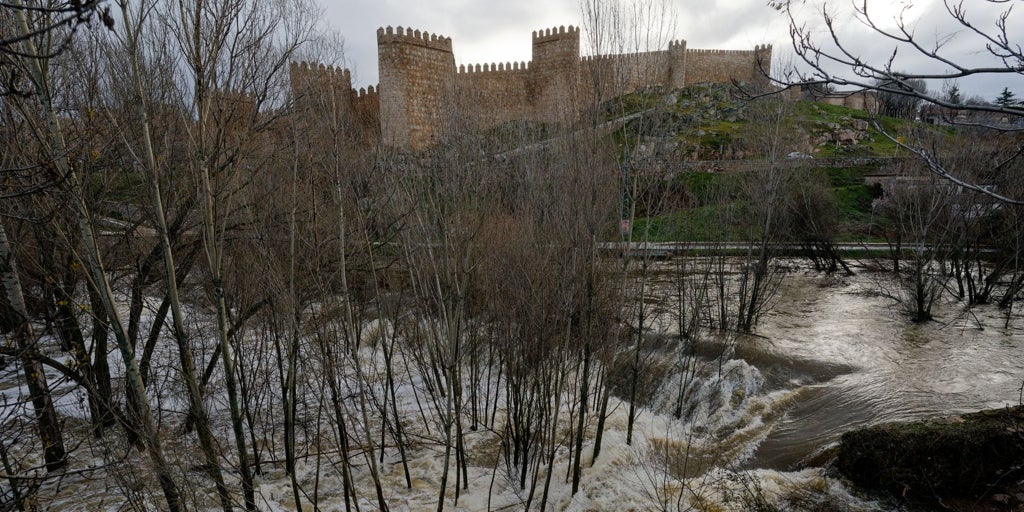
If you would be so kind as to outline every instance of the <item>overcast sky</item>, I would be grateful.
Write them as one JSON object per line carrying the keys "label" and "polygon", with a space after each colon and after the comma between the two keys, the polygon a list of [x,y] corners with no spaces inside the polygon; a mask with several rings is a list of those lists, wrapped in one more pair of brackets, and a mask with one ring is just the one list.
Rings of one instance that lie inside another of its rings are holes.
{"label": "overcast sky", "polygon": [[[344,37],[347,64],[354,72],[354,86],[359,87],[377,84],[376,28],[388,26],[403,26],[451,37],[457,65],[530,60],[532,31],[563,25],[581,25],[579,0],[321,0],[325,13],[324,24]],[[776,60],[786,61],[792,50],[787,19],[766,5],[766,0],[664,0],[671,1],[675,19],[675,39],[686,39],[689,48],[751,49],[757,44],[773,44]],[[891,28],[902,9],[908,7],[903,16],[914,29],[916,35],[929,45],[941,40],[948,55],[968,64],[994,64],[984,50],[984,44],[952,22],[941,0],[887,0],[869,2],[870,11],[877,22]],[[871,33],[855,20],[848,0],[828,0],[828,8],[836,14],[837,24],[857,54],[874,62],[883,62],[892,54],[893,44]],[[960,86],[965,96],[976,95],[992,101],[1005,85],[1024,99],[1024,76],[1018,73],[960,80]],[[1009,4],[996,5],[982,0],[966,0],[972,22],[980,28],[992,29],[1001,9],[1016,3],[1017,11],[1024,11],[1024,0],[1010,0]],[[821,26],[820,3],[808,0],[803,7],[806,22],[812,27]],[[1011,38],[1024,34],[1024,12],[1014,12],[1007,23]],[[908,58],[898,61],[902,69],[923,70],[922,59]],[[941,66],[930,70],[942,72],[949,66]],[[931,83],[930,88],[941,89],[941,83]]]}

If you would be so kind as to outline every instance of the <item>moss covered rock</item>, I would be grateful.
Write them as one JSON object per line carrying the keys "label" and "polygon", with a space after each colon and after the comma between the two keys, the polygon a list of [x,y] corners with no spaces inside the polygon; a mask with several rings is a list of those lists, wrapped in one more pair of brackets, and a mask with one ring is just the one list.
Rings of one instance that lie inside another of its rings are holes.
{"label": "moss covered rock", "polygon": [[897,496],[926,501],[941,501],[987,497],[1017,490],[1024,475],[1024,415],[1021,407],[976,412],[952,418],[875,426],[846,432],[842,437],[836,462],[838,469],[855,484],[870,489],[887,491]]}

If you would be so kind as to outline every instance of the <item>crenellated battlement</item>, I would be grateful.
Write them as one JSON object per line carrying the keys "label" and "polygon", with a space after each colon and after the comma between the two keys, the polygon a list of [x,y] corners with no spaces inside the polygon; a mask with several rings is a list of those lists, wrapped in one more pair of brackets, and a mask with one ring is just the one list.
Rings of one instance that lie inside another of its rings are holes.
{"label": "crenellated battlement", "polygon": [[293,91],[298,95],[318,94],[329,90],[334,92],[334,94],[345,93],[351,90],[351,71],[344,68],[315,63],[303,62],[290,62],[289,72]]}
{"label": "crenellated battlement", "polygon": [[356,121],[363,130],[367,130],[371,133],[375,133],[379,130],[380,124],[380,114],[379,89],[372,86],[366,88],[352,89],[351,93],[352,103],[352,112]]}
{"label": "crenellated battlement", "polygon": [[384,144],[395,147],[422,148],[441,142],[443,133],[435,128],[447,123],[453,108],[456,71],[451,38],[398,26],[395,30],[390,26],[377,31],[380,79],[379,90],[381,134]]}
{"label": "crenellated battlement", "polygon": [[631,60],[644,59],[648,59],[652,57],[660,57],[667,58],[669,51],[663,50],[656,50],[656,51],[622,54],[606,54],[582,56],[581,60],[584,64],[610,61],[613,62],[621,62]]}
{"label": "crenellated battlement", "polygon": [[290,62],[290,71],[293,75],[297,74],[312,77],[320,77],[329,78],[341,81],[351,82],[351,71],[347,69],[333,66],[325,66],[324,64],[304,62]]}
{"label": "crenellated battlement", "polygon": [[529,71],[529,63],[525,61],[520,62],[511,62],[501,63],[479,64],[459,65],[457,73],[462,74],[493,73],[522,72]]}
{"label": "crenellated battlement", "polygon": [[756,52],[753,50],[730,50],[708,49],[686,49],[688,53],[704,55],[718,55],[737,56],[752,55]]}
{"label": "crenellated battlement", "polygon": [[229,88],[220,88],[213,91],[210,97],[212,104],[218,109],[224,112],[229,112],[235,115],[243,115],[256,114],[257,98],[250,92],[239,89]]}
{"label": "crenellated battlement", "polygon": [[452,52],[452,42],[451,38],[418,30],[405,29],[399,25],[395,30],[390,26],[383,28],[379,28],[377,32],[378,45],[398,43],[399,44],[409,44],[447,52]]}
{"label": "crenellated battlement", "polygon": [[534,31],[532,37],[534,43],[542,42],[550,40],[562,39],[568,37],[579,37],[580,32],[579,28],[570,25],[569,27],[563,26]]}

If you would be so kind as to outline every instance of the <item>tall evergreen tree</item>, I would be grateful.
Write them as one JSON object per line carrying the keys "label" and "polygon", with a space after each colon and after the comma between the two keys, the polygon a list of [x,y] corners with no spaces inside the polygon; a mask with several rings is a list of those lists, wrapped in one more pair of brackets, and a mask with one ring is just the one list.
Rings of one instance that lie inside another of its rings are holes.
{"label": "tall evergreen tree", "polygon": [[1005,108],[1019,106],[1021,103],[1016,97],[1014,93],[1007,88],[1009,87],[1005,87],[994,102],[997,106]]}

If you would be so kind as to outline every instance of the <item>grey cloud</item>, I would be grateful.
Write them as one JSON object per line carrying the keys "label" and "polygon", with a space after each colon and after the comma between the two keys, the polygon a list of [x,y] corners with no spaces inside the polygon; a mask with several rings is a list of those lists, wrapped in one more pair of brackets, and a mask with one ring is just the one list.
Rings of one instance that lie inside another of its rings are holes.
{"label": "grey cloud", "polygon": [[[325,5],[325,24],[339,30],[346,39],[347,59],[357,69],[356,86],[363,86],[377,83],[376,29],[380,26],[404,26],[452,37],[459,63],[481,63],[528,59],[530,33],[534,30],[560,25],[580,25],[577,0],[533,0],[497,2],[486,0],[443,0],[428,2],[421,0],[346,0]],[[779,14],[767,7],[764,0],[676,1],[677,26],[676,37],[687,40],[692,48],[727,48],[740,49],[763,43],[775,44],[777,55],[789,50],[788,26]],[[915,23],[916,34],[928,40],[955,34],[943,50],[963,61],[972,62],[988,60],[982,43],[954,23],[943,8],[932,8]],[[883,41],[855,22],[847,21],[840,24],[852,49],[859,55],[874,62],[885,62],[892,50],[892,44]],[[991,100],[1005,85],[1024,96],[1024,76],[1004,75],[961,80],[961,88],[968,94],[979,94]],[[990,28],[995,16],[985,2],[971,4],[972,16],[982,28]],[[931,62],[902,50],[900,65],[908,69],[927,69]],[[841,11],[850,12],[848,3],[842,0],[829,3]],[[1019,25],[1023,13],[1017,13],[1014,18]]]}

